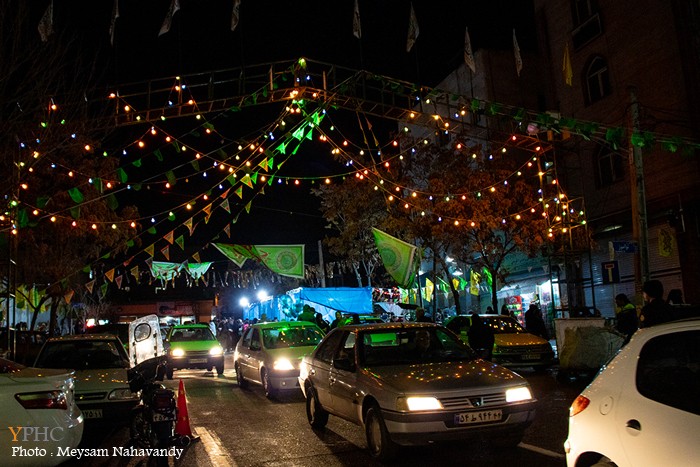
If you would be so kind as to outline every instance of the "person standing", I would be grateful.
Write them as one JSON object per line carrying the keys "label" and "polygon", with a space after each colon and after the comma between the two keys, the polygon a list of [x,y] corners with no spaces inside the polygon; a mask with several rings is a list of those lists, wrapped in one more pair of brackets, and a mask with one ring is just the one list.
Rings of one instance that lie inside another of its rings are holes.
{"label": "person standing", "polygon": [[420,307],[417,307],[415,311],[415,321],[418,322],[434,322],[430,318],[425,315],[425,309]]}
{"label": "person standing", "polygon": [[549,339],[548,334],[541,312],[539,308],[536,304],[531,304],[525,314],[525,326],[528,332],[535,335],[539,336],[545,339]]}
{"label": "person standing", "polygon": [[495,342],[495,337],[492,328],[477,314],[473,314],[471,317],[471,325],[467,334],[470,347],[482,358],[490,361],[492,358],[493,347]]}
{"label": "person standing", "polygon": [[649,280],[644,283],[642,290],[644,299],[646,304],[642,308],[639,318],[639,324],[640,328],[648,327],[666,322],[672,320],[672,311],[670,306],[663,299],[663,284],[658,280]]}
{"label": "person standing", "polygon": [[626,337],[623,345],[630,341],[631,336],[635,333],[639,326],[636,308],[634,304],[630,301],[626,295],[621,293],[614,298],[617,306],[616,313],[616,320],[615,329]]}

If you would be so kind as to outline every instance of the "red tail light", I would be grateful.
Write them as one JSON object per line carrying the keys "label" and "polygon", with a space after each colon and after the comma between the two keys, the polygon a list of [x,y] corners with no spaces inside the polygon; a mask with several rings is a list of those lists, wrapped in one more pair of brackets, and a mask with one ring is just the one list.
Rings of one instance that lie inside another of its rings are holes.
{"label": "red tail light", "polygon": [[576,415],[586,409],[590,403],[589,399],[581,395],[579,395],[572,404],[569,409],[569,416],[572,417]]}
{"label": "red tail light", "polygon": [[54,391],[25,393],[15,394],[15,398],[25,409],[56,409],[67,410],[67,400],[64,392],[59,390]]}

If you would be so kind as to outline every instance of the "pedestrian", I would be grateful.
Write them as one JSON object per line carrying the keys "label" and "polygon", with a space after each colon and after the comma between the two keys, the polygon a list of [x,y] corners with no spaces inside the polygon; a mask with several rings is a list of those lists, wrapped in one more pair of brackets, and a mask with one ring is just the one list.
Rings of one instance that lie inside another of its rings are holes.
{"label": "pedestrian", "polygon": [[494,314],[494,310],[491,306],[487,306],[486,313],[487,314]]}
{"label": "pedestrian", "polygon": [[536,335],[548,340],[548,334],[541,312],[539,308],[536,304],[531,304],[525,314],[525,326],[528,332],[532,334]]}
{"label": "pedestrian", "polygon": [[302,311],[298,316],[297,320],[300,321],[315,322],[315,310],[310,305],[306,304],[303,307]]}
{"label": "pedestrian", "polygon": [[667,299],[667,303],[671,305],[680,305],[684,304],[684,302],[682,296],[682,291],[679,289],[673,289],[669,291]]}
{"label": "pedestrian", "polygon": [[425,315],[425,309],[421,307],[417,307],[415,311],[415,321],[418,322],[433,322],[430,318]]}
{"label": "pedestrian", "polygon": [[470,347],[478,353],[479,357],[489,361],[492,359],[492,355],[495,338],[492,328],[486,323],[484,319],[477,314],[473,314],[471,317],[471,325],[467,333],[468,340]]}
{"label": "pedestrian", "polygon": [[503,316],[510,316],[510,312],[508,308],[506,303],[504,303],[501,308],[501,313],[499,313]]}
{"label": "pedestrian", "polygon": [[329,327],[329,329],[333,329],[337,327],[342,325],[344,320],[342,314],[342,312],[336,310],[335,314],[335,318],[331,323]]}
{"label": "pedestrian", "polygon": [[642,290],[644,299],[646,304],[642,308],[639,318],[639,324],[640,328],[648,327],[666,322],[672,320],[672,311],[670,306],[663,299],[663,284],[658,280],[649,280],[644,283]]}
{"label": "pedestrian", "polygon": [[320,312],[315,313],[315,319],[314,321],[319,328],[323,330],[324,333],[328,333],[330,329],[330,327],[329,323],[325,320]]}
{"label": "pedestrian", "polygon": [[614,298],[617,306],[616,311],[616,320],[615,329],[626,337],[623,345],[630,341],[631,336],[635,333],[639,326],[636,308],[634,304],[630,301],[626,295],[621,293]]}

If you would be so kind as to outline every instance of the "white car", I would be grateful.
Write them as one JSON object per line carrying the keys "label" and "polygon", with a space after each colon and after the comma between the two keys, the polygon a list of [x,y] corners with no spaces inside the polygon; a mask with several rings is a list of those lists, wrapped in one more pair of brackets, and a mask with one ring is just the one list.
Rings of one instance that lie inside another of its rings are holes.
{"label": "white car", "polygon": [[33,366],[40,368],[69,368],[75,370],[76,385],[75,385],[76,401],[88,422],[123,423],[128,421],[131,409],[139,403],[139,394],[130,392],[126,370],[130,367],[129,358],[120,339],[113,335],[91,335],[88,334],[50,338],[42,347]]}
{"label": "white car", "polygon": [[298,376],[301,359],[312,351],[315,347],[324,337],[323,331],[315,324],[303,321],[283,321],[259,323],[252,325],[244,334],[237,344],[234,354],[234,366],[238,384],[243,388],[250,382],[262,385],[268,398],[273,398],[277,392],[285,390],[299,390]]}
{"label": "white car", "polygon": [[322,429],[331,414],[363,427],[371,455],[381,460],[388,460],[399,452],[399,445],[417,445],[450,440],[484,439],[503,448],[515,447],[522,439],[525,430],[534,420],[536,402],[525,379],[504,367],[482,360],[447,328],[430,323],[383,323],[340,327],[331,331],[310,355],[302,360],[299,376],[299,383],[305,395],[307,418],[312,428]]}
{"label": "white car", "polygon": [[81,441],[84,424],[84,419],[74,400],[74,377],[72,372],[63,369],[47,370],[26,367],[4,359],[0,359],[0,437],[0,465],[13,466],[29,465],[36,466],[53,466],[70,459],[69,451],[77,447]]}
{"label": "white car", "polygon": [[700,458],[700,320],[696,318],[667,323],[638,330],[632,338],[600,372],[588,387],[579,395],[570,408],[569,431],[565,446],[568,467],[596,466],[674,466],[697,465]]}

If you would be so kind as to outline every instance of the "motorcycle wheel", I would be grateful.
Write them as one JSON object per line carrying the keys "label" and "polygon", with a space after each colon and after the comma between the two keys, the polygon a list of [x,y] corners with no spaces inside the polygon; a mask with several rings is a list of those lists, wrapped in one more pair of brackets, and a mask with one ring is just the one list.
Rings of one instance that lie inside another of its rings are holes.
{"label": "motorcycle wheel", "polygon": [[216,366],[216,370],[218,375],[222,375],[224,372],[224,365],[222,364]]}

